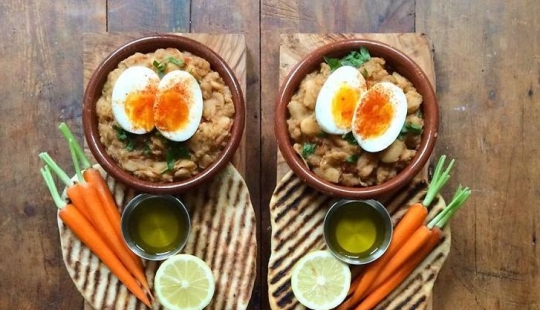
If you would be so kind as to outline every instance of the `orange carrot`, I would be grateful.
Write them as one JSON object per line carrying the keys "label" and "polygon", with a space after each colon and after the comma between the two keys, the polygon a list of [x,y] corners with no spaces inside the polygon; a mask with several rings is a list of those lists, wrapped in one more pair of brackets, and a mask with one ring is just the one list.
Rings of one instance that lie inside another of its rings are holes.
{"label": "orange carrot", "polygon": [[[416,260],[415,255],[420,256],[425,251],[429,252],[435,247],[431,243],[436,241],[431,240],[434,238],[439,239],[442,235],[441,230],[468,198],[471,192],[468,188],[462,189],[461,184],[452,200],[443,211],[442,211],[428,223],[417,230],[380,272],[372,287],[368,291],[373,290],[372,294],[368,296],[369,300],[362,306],[355,309],[369,309],[374,306],[392,290],[391,286],[396,287],[405,278],[403,269],[408,269],[407,262]],[[400,280],[390,280],[393,276],[398,277],[397,274],[404,278]],[[425,246],[430,250],[424,250]],[[379,293],[374,293],[380,290]]]}
{"label": "orange carrot", "polygon": [[72,185],[67,187],[66,193],[68,197],[71,201],[74,206],[92,223],[82,194],[81,187],[78,183],[76,183]]}
{"label": "orange carrot", "polygon": [[[148,283],[144,274],[142,263],[132,251],[126,245],[121,236],[120,215],[110,191],[107,185],[97,170],[90,168],[90,164],[81,147],[75,140],[66,124],[62,123],[59,127],[68,142],[74,165],[79,181],[79,186],[83,194],[85,204],[91,221],[102,236],[122,262],[141,284],[147,292],[151,295]],[[86,169],[86,177],[84,177],[80,165],[82,164]],[[87,182],[86,178],[88,178],[91,182]]]}
{"label": "orange carrot", "polygon": [[355,310],[367,310],[372,309],[406,279],[414,270],[431,252],[439,242],[442,236],[442,231],[435,227],[426,244],[409,260],[393,275],[385,282],[376,285],[375,283],[373,287],[378,287],[370,291],[367,296],[358,306]]}
{"label": "orange carrot", "polygon": [[353,281],[349,293],[353,295],[337,309],[348,309],[356,304],[365,296],[367,291],[381,270],[386,264],[411,236],[424,222],[427,215],[427,208],[420,203],[415,203],[409,207],[405,214],[395,227],[391,241],[387,250],[378,260],[367,266],[363,272]]}
{"label": "orange carrot", "polygon": [[95,225],[96,230],[104,239],[120,260],[133,275],[141,284],[146,291],[150,291],[146,278],[143,271],[142,265],[135,255],[127,246],[120,236],[115,232],[115,228],[108,222],[101,199],[96,188],[91,183],[85,183],[82,187],[85,201],[90,217]]}
{"label": "orange carrot", "polygon": [[380,283],[385,281],[393,274],[422,248],[427,242],[430,238],[433,233],[431,228],[430,230],[427,226],[420,226],[408,240],[395,254],[385,265],[375,279],[374,283],[378,282]]}
{"label": "orange carrot", "polygon": [[61,219],[85,245],[89,248],[132,293],[147,306],[151,308],[151,304],[145,293],[134,278],[99,234],[92,225],[76,207],[71,204],[67,204],[61,198],[56,188],[49,168],[45,167],[41,171],[43,177],[59,210],[59,216]]}
{"label": "orange carrot", "polygon": [[389,246],[385,253],[376,261],[366,267],[364,271],[359,276],[362,278],[358,281],[354,280],[349,290],[348,297],[337,309],[339,310],[350,309],[360,302],[366,295],[371,286],[382,270],[386,269],[386,265],[420,227],[423,225],[427,215],[427,208],[436,196],[436,195],[449,179],[449,173],[454,163],[453,159],[444,171],[442,170],[447,156],[442,155],[438,162],[433,177],[432,181],[422,202],[411,205],[401,220],[396,226]]}
{"label": "orange carrot", "polygon": [[104,211],[106,212],[107,218],[111,224],[115,229],[119,236],[121,236],[121,221],[120,212],[117,207],[116,203],[108,186],[101,174],[97,169],[89,168],[84,170],[83,174],[85,181],[92,184],[97,190],[103,204]]}

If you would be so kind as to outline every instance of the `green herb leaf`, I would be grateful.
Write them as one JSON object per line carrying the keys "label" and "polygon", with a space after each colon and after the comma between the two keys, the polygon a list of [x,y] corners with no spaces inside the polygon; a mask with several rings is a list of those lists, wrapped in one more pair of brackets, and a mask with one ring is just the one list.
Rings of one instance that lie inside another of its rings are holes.
{"label": "green herb leaf", "polygon": [[180,67],[184,66],[184,64],[185,64],[183,60],[175,58],[171,56],[172,57],[168,57],[167,60],[170,63],[172,63]]}
{"label": "green herb leaf", "polygon": [[166,63],[161,63],[156,60],[154,60],[152,64],[157,69],[158,73],[158,75],[160,78],[161,79],[165,74]]}
{"label": "green herb leaf", "polygon": [[318,137],[324,138],[329,136],[329,134],[323,131],[322,131],[318,133],[317,136]]}
{"label": "green herb leaf", "polygon": [[352,132],[348,132],[350,133],[344,134],[342,135],[342,139],[343,139],[348,142],[352,145],[358,145],[358,143],[356,139],[353,135]]}
{"label": "green herb leaf", "polygon": [[362,74],[364,78],[368,78],[369,76],[369,75],[368,71],[364,68],[361,73]]}
{"label": "green herb leaf", "polygon": [[329,65],[331,72],[332,72],[341,66],[341,63],[339,59],[335,58],[324,57],[325,62]]}
{"label": "green herb leaf", "polygon": [[361,57],[364,61],[365,62],[371,59],[371,57],[368,50],[366,49],[368,48],[362,47],[361,47],[360,51]]}
{"label": "green herb leaf", "polygon": [[352,155],[347,158],[346,157],[346,162],[351,163],[355,163],[357,162],[359,157],[358,154],[354,154]]}
{"label": "green herb leaf", "polygon": [[122,141],[125,145],[127,150],[131,152],[135,149],[135,144],[134,137],[132,137],[132,134],[126,131],[122,128],[118,126],[114,125],[113,124],[113,128],[116,132],[118,140]]}
{"label": "green herb leaf", "polygon": [[303,158],[307,158],[307,156],[314,153],[315,152],[316,144],[306,143],[303,145],[302,152],[302,156]]}
{"label": "green herb leaf", "polygon": [[[367,61],[371,59],[369,52],[365,47],[361,47],[359,51],[353,51],[348,54],[344,57],[340,59],[324,57],[325,62],[330,66],[331,72],[338,68],[342,66],[352,66],[357,68]],[[365,73],[367,74],[367,70]],[[364,72],[361,73],[364,74]]]}
{"label": "green herb leaf", "polygon": [[412,123],[405,123],[402,128],[401,133],[400,131],[400,136],[403,136],[410,133],[414,135],[418,135],[422,133],[423,129],[420,125]]}
{"label": "green herb leaf", "polygon": [[174,163],[179,159],[190,159],[191,157],[188,147],[183,144],[184,143],[173,142],[169,142],[167,147],[166,154],[167,170],[164,172],[170,171],[174,169]]}

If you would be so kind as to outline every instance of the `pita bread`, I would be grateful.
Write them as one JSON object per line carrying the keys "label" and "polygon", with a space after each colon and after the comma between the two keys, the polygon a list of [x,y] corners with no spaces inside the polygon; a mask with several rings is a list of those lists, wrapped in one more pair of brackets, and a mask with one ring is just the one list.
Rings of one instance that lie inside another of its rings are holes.
{"label": "pita bread", "polygon": [[[331,204],[338,199],[323,194],[313,189],[300,180],[293,172],[288,172],[278,183],[271,199],[270,206],[270,216],[272,228],[271,243],[271,255],[269,260],[268,271],[269,303],[272,309],[305,309],[295,298],[290,286],[290,276],[292,267],[302,256],[311,251],[326,248],[323,236],[323,223],[326,212]],[[449,253],[451,237],[448,225],[444,230],[445,236],[441,243],[434,250],[396,290],[378,305],[376,309],[424,309],[427,305],[428,300],[439,271]],[[397,222],[411,204],[422,200],[427,188],[426,182],[419,180],[415,180],[397,194],[382,201],[392,215],[393,223]],[[438,195],[430,208],[428,218],[431,218],[446,206],[442,197]]]}
{"label": "pita bread", "polygon": [[[188,208],[191,216],[192,228],[188,242],[183,252],[195,255],[204,260],[212,270],[217,283],[213,300],[206,309],[246,309],[249,302],[255,281],[257,252],[255,215],[247,187],[241,176],[230,163],[223,171],[206,184],[180,197]],[[58,218],[62,254],[66,267],[77,288],[88,303],[95,309],[148,309],[132,295],[86,246],[85,247]],[[116,182],[98,167],[106,178],[109,186],[114,194],[118,206],[122,208],[136,193],[122,184]],[[153,278],[160,263],[144,261],[146,274],[149,284],[153,286]],[[155,301],[152,309],[163,309]]]}

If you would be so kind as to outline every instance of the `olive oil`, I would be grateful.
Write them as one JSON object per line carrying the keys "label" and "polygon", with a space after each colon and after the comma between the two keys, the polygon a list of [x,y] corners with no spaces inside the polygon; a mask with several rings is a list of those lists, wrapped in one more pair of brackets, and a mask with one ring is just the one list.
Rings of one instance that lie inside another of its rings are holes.
{"label": "olive oil", "polygon": [[325,225],[327,226],[327,234],[326,236],[328,244],[334,251],[344,256],[354,258],[363,258],[369,256],[379,249],[385,236],[385,226],[383,216],[373,208],[361,202],[356,203],[350,203],[339,207]]}
{"label": "olive oil", "polygon": [[128,229],[131,238],[134,244],[143,251],[151,255],[160,255],[177,249],[185,239],[189,229],[189,223],[186,216],[173,200],[157,196],[152,199],[143,200],[131,213]]}

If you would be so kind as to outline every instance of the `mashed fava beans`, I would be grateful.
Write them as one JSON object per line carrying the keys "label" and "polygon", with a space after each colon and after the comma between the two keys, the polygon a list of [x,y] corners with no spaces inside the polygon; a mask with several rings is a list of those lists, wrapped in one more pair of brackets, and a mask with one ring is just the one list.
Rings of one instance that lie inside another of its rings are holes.
{"label": "mashed fava beans", "polygon": [[373,57],[357,68],[365,78],[368,89],[378,82],[390,82],[398,86],[404,91],[407,101],[407,115],[404,128],[411,128],[415,130],[403,131],[399,138],[383,151],[375,153],[370,153],[362,150],[350,133],[346,135],[333,135],[323,132],[315,118],[315,104],[320,90],[331,72],[330,67],[325,63],[321,63],[319,69],[307,75],[302,81],[297,91],[291,99],[288,105],[289,116],[287,121],[289,134],[293,143],[293,148],[301,156],[312,171],[326,180],[344,186],[369,186],[383,183],[395,176],[408,165],[415,155],[421,139],[421,131],[424,125],[424,120],[421,112],[422,98],[410,81],[398,73],[387,69],[383,58]]}
{"label": "mashed fava beans", "polygon": [[[188,52],[182,52],[173,48],[166,48],[147,54],[137,53],[120,62],[117,68],[108,74],[108,78],[103,88],[102,95],[96,105],[98,119],[100,139],[107,152],[119,165],[123,169],[141,179],[158,182],[170,182],[189,178],[197,174],[210,165],[214,161],[230,139],[234,118],[235,111],[230,90],[225,84],[219,74],[211,69],[209,62]],[[162,73],[167,73],[173,70],[184,70],[193,75],[200,85],[203,98],[203,116],[196,132],[191,138],[184,142],[174,142],[166,139],[156,130],[144,135],[137,135],[126,132],[117,124],[112,113],[111,100],[114,85],[120,74],[130,66],[145,66],[159,73],[153,61],[166,65]],[[176,61],[170,61],[171,57]]]}

